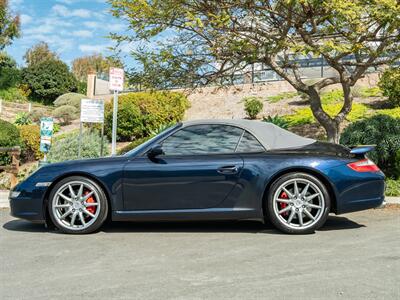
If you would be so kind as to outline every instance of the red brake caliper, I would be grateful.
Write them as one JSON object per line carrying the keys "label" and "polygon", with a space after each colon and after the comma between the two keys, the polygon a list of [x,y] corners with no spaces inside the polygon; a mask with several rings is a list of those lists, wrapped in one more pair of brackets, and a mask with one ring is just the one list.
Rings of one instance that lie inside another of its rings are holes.
{"label": "red brake caliper", "polygon": [[[283,191],[280,195],[280,198],[283,199],[288,199],[288,195]],[[279,201],[280,209],[285,209],[283,208],[287,207],[288,204],[286,203],[280,202]],[[287,216],[288,214],[288,212],[285,212],[281,215]]]}
{"label": "red brake caliper", "polygon": [[[96,211],[96,206],[90,206],[86,208],[88,212],[92,213],[93,215]],[[86,201],[86,203],[95,203],[95,201],[93,197],[89,197]],[[85,194],[85,195],[89,193],[87,190],[84,194]]]}

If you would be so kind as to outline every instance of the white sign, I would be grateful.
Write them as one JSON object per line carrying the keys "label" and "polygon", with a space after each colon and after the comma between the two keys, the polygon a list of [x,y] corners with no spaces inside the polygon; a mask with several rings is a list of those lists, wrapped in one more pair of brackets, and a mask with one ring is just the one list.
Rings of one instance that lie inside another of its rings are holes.
{"label": "white sign", "polygon": [[81,114],[80,118],[81,122],[96,123],[103,123],[104,121],[104,101],[102,100],[86,99],[82,99],[81,102]]}
{"label": "white sign", "polygon": [[109,89],[115,91],[123,91],[124,77],[124,70],[120,68],[110,68],[109,75]]}

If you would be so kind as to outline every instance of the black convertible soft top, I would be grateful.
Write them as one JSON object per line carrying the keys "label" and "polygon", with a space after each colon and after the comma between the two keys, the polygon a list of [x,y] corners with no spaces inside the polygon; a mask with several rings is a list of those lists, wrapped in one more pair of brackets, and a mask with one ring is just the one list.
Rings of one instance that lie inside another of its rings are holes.
{"label": "black convertible soft top", "polygon": [[196,120],[183,122],[183,127],[195,125],[218,124],[235,126],[246,130],[255,136],[264,147],[269,150],[295,148],[305,146],[316,142],[316,140],[299,136],[271,123],[262,121],[239,119],[216,119],[214,120]]}

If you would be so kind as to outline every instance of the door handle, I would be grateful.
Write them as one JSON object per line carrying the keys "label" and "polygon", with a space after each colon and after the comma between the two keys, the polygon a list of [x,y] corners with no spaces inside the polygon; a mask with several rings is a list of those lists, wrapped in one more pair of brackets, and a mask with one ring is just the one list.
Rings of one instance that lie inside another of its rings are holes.
{"label": "door handle", "polygon": [[223,174],[237,174],[239,170],[240,169],[236,166],[224,166],[217,169],[217,171],[218,173]]}

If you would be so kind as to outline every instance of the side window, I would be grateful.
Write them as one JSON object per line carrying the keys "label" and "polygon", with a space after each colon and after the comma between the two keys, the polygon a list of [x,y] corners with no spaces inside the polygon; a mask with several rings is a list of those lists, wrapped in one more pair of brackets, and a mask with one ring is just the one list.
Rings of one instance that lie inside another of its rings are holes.
{"label": "side window", "polygon": [[236,150],[236,152],[242,153],[257,152],[261,152],[265,151],[265,149],[253,135],[246,131],[243,135],[238,146]]}
{"label": "side window", "polygon": [[223,125],[194,125],[182,129],[166,139],[162,144],[165,155],[181,155],[204,154],[234,153],[236,147],[244,130],[233,126]]}

